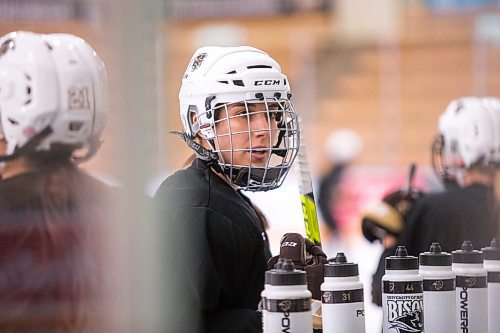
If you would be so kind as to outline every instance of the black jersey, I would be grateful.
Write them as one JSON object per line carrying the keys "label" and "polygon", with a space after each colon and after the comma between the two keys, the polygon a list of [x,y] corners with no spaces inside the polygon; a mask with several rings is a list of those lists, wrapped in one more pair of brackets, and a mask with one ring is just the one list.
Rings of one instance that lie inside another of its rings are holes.
{"label": "black jersey", "polygon": [[[428,251],[432,242],[439,242],[443,251],[450,252],[461,248],[463,240],[470,240],[476,249],[488,246],[497,232],[499,218],[498,211],[499,206],[495,194],[494,188],[480,184],[473,184],[466,187],[424,196],[411,210],[407,218],[404,230],[397,240],[397,245],[403,245],[407,248],[408,254],[418,257],[420,253]],[[373,280],[373,299],[376,304],[381,304],[381,291],[380,282],[384,272],[384,258],[395,254],[395,247],[385,250],[381,257],[378,268]]]}
{"label": "black jersey", "polygon": [[319,187],[318,206],[321,212],[323,219],[327,225],[332,231],[336,231],[338,228],[338,222],[335,217],[335,213],[333,209],[333,202],[335,198],[338,198],[339,187],[346,169],[346,164],[340,164],[333,167],[328,173],[328,174],[321,179]]}
{"label": "black jersey", "polygon": [[493,187],[478,184],[474,184],[463,188],[424,197],[409,214],[405,228],[398,240],[398,245],[405,245],[409,254],[416,256],[423,252],[428,251],[432,242],[439,242],[443,251],[450,252],[461,248],[463,240],[470,240],[476,249],[489,246],[492,238],[496,235],[498,222],[498,205]]}
{"label": "black jersey", "polygon": [[[0,181],[0,332],[72,332],[89,330],[96,322],[95,304],[100,283],[97,257],[100,255],[96,240],[96,226],[102,221],[99,217],[105,209],[105,195],[111,192],[110,188],[73,167],[65,169],[77,186],[70,187],[67,183],[57,182],[57,176],[50,171],[25,173]],[[89,199],[88,205],[80,206],[82,197]],[[90,193],[83,187],[93,188]]]}
{"label": "black jersey", "polygon": [[264,285],[264,277],[270,253],[267,237],[261,222],[248,199],[229,185],[201,160],[196,159],[189,168],[179,171],[165,180],[155,194],[155,200],[161,208],[170,233],[174,233],[172,248],[182,248],[188,251],[189,255],[185,261],[189,267],[172,270],[172,274],[183,280],[186,289],[184,295],[192,299],[188,302],[200,312],[202,331],[222,333],[227,332],[262,332],[261,318],[256,311]]}

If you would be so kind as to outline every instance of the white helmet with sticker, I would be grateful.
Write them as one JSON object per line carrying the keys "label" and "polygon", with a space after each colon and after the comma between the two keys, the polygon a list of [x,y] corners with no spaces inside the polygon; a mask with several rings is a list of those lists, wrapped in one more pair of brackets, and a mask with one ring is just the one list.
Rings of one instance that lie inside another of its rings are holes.
{"label": "white helmet with sticker", "polygon": [[439,119],[439,134],[433,145],[433,163],[436,173],[444,179],[455,179],[465,170],[475,167],[500,166],[500,100],[492,97],[464,97],[451,102]]}
{"label": "white helmet with sticker", "polygon": [[[299,130],[297,116],[290,100],[291,95],[288,79],[281,71],[279,64],[267,54],[255,48],[246,46],[236,47],[222,47],[208,46],[196,50],[184,74],[179,95],[180,105],[180,114],[184,129],[184,139],[200,158],[204,159],[215,165],[227,177],[231,184],[242,189],[253,191],[263,191],[275,188],[281,185],[298,151],[299,143]],[[266,160],[259,163],[250,157],[244,164],[235,155],[246,153],[250,156],[259,157],[266,156]],[[209,146],[206,150],[194,141],[197,136],[205,139]],[[266,125],[252,125],[253,119],[260,116],[267,120]],[[265,133],[266,142],[257,143],[256,133]],[[239,147],[236,142],[243,136],[248,138],[248,143]],[[233,106],[237,106],[242,110],[235,114],[230,113]],[[235,129],[238,122],[247,124],[245,128]],[[229,138],[229,145],[223,143],[225,138]]]}
{"label": "white helmet with sticker", "polygon": [[107,121],[107,82],[104,64],[91,47],[81,38],[67,34],[55,34],[45,35],[22,31],[7,34],[0,39],[0,107],[1,131],[8,145],[8,156],[4,156],[3,160],[14,158],[26,151],[49,151],[61,148],[72,151],[79,151],[78,159],[89,159],[100,146],[100,137]]}

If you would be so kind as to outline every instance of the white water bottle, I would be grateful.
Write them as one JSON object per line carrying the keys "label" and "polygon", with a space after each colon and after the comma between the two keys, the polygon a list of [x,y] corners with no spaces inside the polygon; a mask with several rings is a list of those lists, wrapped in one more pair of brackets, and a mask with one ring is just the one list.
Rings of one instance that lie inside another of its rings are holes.
{"label": "white water bottle", "polygon": [[286,258],[281,267],[267,272],[266,282],[268,284],[264,294],[265,298],[265,317],[263,320],[264,333],[286,332],[293,333],[312,333],[311,293],[307,288],[307,283],[306,272],[294,269],[293,261]]}
{"label": "white water bottle", "polygon": [[456,304],[457,324],[456,328],[458,332],[478,333],[483,332],[488,332],[488,313],[487,309],[488,305],[487,294],[487,276],[486,271],[483,266],[483,252],[473,249],[473,244],[469,241],[464,241],[461,250],[452,251],[452,259],[453,261],[452,268],[456,275]]}
{"label": "white water bottle", "polygon": [[321,286],[322,304],[322,315],[323,333],[365,333],[365,327],[363,286],[359,279],[358,265],[354,263],[348,263],[344,253],[337,253],[336,258],[324,266],[324,282]]}
{"label": "white water bottle", "polygon": [[488,333],[500,333],[500,238],[494,238],[491,243],[490,247],[483,248],[482,250],[484,254],[484,267],[487,271],[488,295]]}
{"label": "white water bottle", "polygon": [[275,271],[277,269],[281,269],[285,259],[281,258],[279,258],[275,266],[275,269],[271,269],[270,271],[266,271],[265,276],[264,290],[261,293],[261,303],[260,305],[262,313],[262,321],[263,327],[265,326],[265,322],[267,318],[267,311],[266,307],[267,293],[270,286],[270,280],[271,272]]}
{"label": "white water bottle", "polygon": [[456,307],[455,274],[452,270],[452,258],[450,253],[441,252],[441,247],[439,243],[432,243],[429,252],[421,253],[419,257],[419,265],[420,263],[419,273],[423,278],[424,320],[424,327],[427,332],[436,333],[456,333]]}
{"label": "white water bottle", "polygon": [[385,274],[382,278],[382,297],[383,319],[383,333],[413,332],[418,333],[424,332],[423,309],[423,278],[418,273],[418,258],[413,256],[408,256],[405,246],[398,246],[395,255],[385,258]]}

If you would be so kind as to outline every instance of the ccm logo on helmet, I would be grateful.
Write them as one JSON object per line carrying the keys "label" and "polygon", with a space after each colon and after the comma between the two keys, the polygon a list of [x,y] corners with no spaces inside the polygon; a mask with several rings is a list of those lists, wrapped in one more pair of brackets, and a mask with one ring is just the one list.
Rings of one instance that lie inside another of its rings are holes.
{"label": "ccm logo on helmet", "polygon": [[255,82],[254,80],[254,85],[257,86],[264,86],[262,85],[268,86],[279,85],[281,80],[256,80]]}

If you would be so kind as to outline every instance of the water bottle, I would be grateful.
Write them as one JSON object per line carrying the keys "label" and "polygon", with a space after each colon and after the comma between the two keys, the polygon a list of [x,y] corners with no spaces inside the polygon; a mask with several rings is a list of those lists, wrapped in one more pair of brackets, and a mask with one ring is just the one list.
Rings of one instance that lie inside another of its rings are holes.
{"label": "water bottle", "polygon": [[413,256],[408,256],[405,246],[398,246],[395,255],[385,258],[385,274],[382,278],[382,297],[383,319],[383,333],[413,332],[417,333],[424,332],[423,307],[423,280],[422,276],[418,274],[418,258]]}
{"label": "water bottle", "polygon": [[491,243],[490,247],[483,248],[482,250],[484,254],[484,267],[487,272],[488,294],[488,333],[500,333],[500,238],[494,238]]}
{"label": "water bottle", "polygon": [[456,333],[456,305],[455,274],[452,270],[452,258],[450,253],[441,252],[441,247],[439,243],[432,243],[429,252],[420,253],[419,260],[420,266],[419,273],[423,278],[424,320],[424,327],[427,332],[436,333]]}
{"label": "water bottle", "polygon": [[363,287],[359,279],[358,265],[354,263],[348,263],[344,253],[337,253],[336,257],[333,262],[328,263],[324,267],[324,282],[321,286],[322,313],[323,333],[365,333],[365,327]]}
{"label": "water bottle", "polygon": [[483,252],[473,249],[473,244],[469,241],[464,241],[460,250],[452,251],[452,268],[456,275],[456,300],[457,328],[457,332],[467,332],[471,333],[488,332],[488,313],[487,309],[488,305],[487,294],[487,276],[486,271],[483,266]]}
{"label": "water bottle", "polygon": [[281,258],[279,258],[275,266],[275,269],[271,269],[270,271],[266,271],[265,276],[264,290],[261,293],[261,303],[259,307],[261,308],[262,313],[262,317],[263,327],[265,326],[265,322],[267,318],[267,310],[266,306],[267,302],[267,294],[270,284],[271,274],[277,269],[281,269],[285,259]]}
{"label": "water bottle", "polygon": [[294,269],[293,261],[286,258],[281,267],[267,272],[267,277],[266,282],[269,284],[265,290],[265,318],[263,322],[264,333],[286,332],[293,333],[312,333],[311,293],[307,288],[307,283],[306,272]]}

